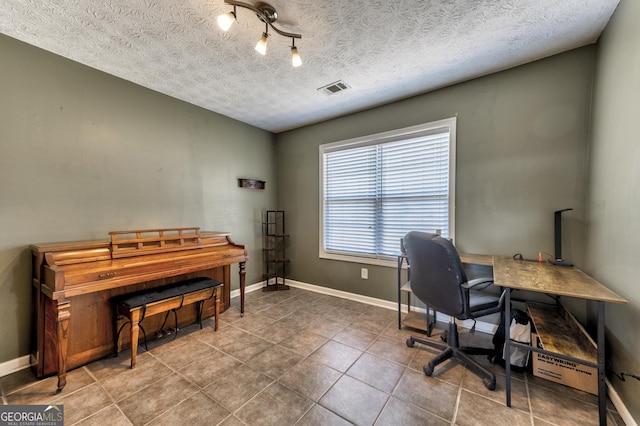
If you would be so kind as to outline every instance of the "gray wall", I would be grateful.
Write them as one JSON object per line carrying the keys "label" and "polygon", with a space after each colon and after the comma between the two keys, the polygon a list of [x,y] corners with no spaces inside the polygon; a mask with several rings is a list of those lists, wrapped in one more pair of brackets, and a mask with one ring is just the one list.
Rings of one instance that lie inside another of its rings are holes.
{"label": "gray wall", "polygon": [[[471,253],[510,255],[519,252],[529,258],[536,258],[539,251],[553,252],[553,211],[570,207],[576,209],[565,216],[563,257],[580,264],[583,256],[584,208],[591,94],[595,46],[588,46],[543,60],[374,109],[277,135],[278,177],[278,205],[287,213],[287,232],[291,234],[291,279],[393,301],[397,300],[395,268],[327,260],[318,258],[319,183],[318,146],[322,144],[457,116],[456,223],[455,243],[460,250]],[[369,267],[369,280],[360,279],[360,267]],[[348,91],[334,96],[348,96]]]}
{"label": "gray wall", "polygon": [[[599,43],[598,49],[594,95],[593,122],[593,133],[591,146],[589,190],[587,208],[586,244],[584,269],[629,301],[628,305],[606,305],[607,338],[611,348],[612,369],[616,372],[632,372],[640,375],[640,334],[637,327],[640,322],[640,299],[638,265],[640,257],[640,139],[638,125],[640,118],[640,51],[637,44],[640,39],[640,1],[623,0],[608,25]],[[624,383],[614,377],[610,377],[611,382],[634,418],[640,421],[640,381],[628,378]]]}
{"label": "gray wall", "polygon": [[[32,243],[106,238],[111,230],[196,226],[206,230],[230,231],[235,242],[249,245],[251,258],[247,264],[247,284],[261,281],[261,214],[263,209],[276,207],[275,141],[272,134],[143,88],[0,35],[0,233],[0,363],[29,354],[31,281],[31,261],[27,246]],[[241,189],[236,185],[238,176],[267,180],[265,191]],[[232,288],[237,288],[237,269],[234,265]]]}

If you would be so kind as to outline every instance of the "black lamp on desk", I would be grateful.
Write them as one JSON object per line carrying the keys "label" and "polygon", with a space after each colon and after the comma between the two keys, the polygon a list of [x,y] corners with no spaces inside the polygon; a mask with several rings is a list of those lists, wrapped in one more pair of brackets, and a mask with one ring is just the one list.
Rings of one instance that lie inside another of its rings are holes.
{"label": "black lamp on desk", "polygon": [[566,208],[554,212],[554,229],[555,251],[555,258],[549,261],[551,263],[558,266],[564,266],[569,267],[574,265],[567,261],[562,259],[561,251],[562,241],[562,225],[561,216],[562,212],[567,211],[574,210],[571,208]]}

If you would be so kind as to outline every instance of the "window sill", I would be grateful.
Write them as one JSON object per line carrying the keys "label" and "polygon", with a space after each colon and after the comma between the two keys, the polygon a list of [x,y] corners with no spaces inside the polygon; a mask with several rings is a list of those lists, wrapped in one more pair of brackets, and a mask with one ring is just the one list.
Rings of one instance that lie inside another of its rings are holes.
{"label": "window sill", "polygon": [[319,255],[320,259],[334,260],[353,263],[366,264],[387,267],[397,268],[397,261],[395,258],[391,259],[380,259],[371,257],[357,256],[353,256],[337,254],[321,252]]}

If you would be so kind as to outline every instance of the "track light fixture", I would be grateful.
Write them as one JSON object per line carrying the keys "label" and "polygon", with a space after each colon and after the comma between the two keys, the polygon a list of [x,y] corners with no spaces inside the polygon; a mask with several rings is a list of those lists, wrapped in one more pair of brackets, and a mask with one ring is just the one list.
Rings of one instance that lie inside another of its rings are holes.
{"label": "track light fixture", "polygon": [[277,12],[272,6],[264,2],[260,2],[255,5],[233,0],[224,0],[224,3],[233,6],[233,11],[217,17],[218,24],[223,31],[228,31],[237,18],[236,7],[246,8],[256,13],[258,19],[265,23],[265,30],[257,44],[255,50],[264,55],[266,54],[267,42],[269,35],[269,26],[276,33],[284,37],[292,38],[291,55],[293,67],[299,67],[302,63],[297,47],[295,45],[295,38],[301,39],[301,35],[280,30],[273,24],[277,19]]}

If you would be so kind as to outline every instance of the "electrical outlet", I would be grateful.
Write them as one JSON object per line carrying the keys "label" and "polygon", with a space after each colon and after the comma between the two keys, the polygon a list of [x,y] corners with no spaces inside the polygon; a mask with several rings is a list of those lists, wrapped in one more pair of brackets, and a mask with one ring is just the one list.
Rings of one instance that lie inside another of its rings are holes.
{"label": "electrical outlet", "polygon": [[368,279],[368,269],[366,268],[361,268],[361,279]]}

